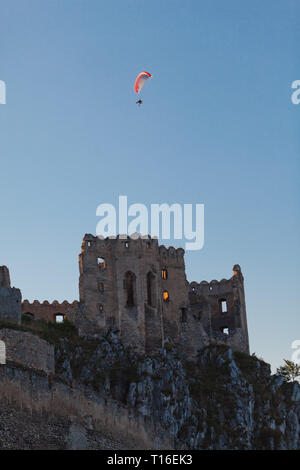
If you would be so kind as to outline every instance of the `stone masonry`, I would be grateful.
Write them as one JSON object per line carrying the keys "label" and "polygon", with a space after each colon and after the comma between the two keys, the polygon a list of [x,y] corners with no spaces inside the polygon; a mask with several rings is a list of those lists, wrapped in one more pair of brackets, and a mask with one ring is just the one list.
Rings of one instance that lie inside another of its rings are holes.
{"label": "stone masonry", "polygon": [[149,237],[135,239],[120,237],[113,239],[100,239],[91,235],[86,235],[83,240],[82,251],[79,257],[80,275],[79,283],[81,311],[80,317],[85,319],[88,328],[102,329],[112,327],[118,329],[124,344],[133,345],[143,352],[154,352],[167,342],[175,345],[189,356],[195,355],[199,349],[210,343],[225,343],[236,349],[249,353],[249,347],[244,289],[244,279],[239,265],[234,265],[233,276],[227,280],[188,284],[186,279],[184,257],[184,249],[171,247],[159,246],[157,240]]}
{"label": "stone masonry", "polygon": [[0,266],[0,320],[3,320],[15,323],[20,323],[21,319],[21,304],[22,300],[21,295],[21,291],[15,288],[11,288],[9,271],[6,266]]}
{"label": "stone masonry", "polygon": [[[160,246],[156,238],[140,237],[133,238],[121,236],[103,239],[87,234],[83,238],[82,248],[79,258],[79,302],[75,301],[71,304],[65,301],[61,304],[56,301],[52,303],[35,301],[31,303],[26,300],[22,305],[22,312],[35,320],[60,321],[66,318],[75,324],[82,335],[93,335],[111,329],[117,331],[123,343],[134,347],[140,352],[150,354],[169,344],[175,346],[188,357],[194,357],[200,349],[209,344],[226,344],[233,349],[249,353],[249,346],[244,288],[244,279],[239,265],[234,265],[232,278],[216,281],[188,282],[186,278],[184,256],[184,249]],[[0,318],[15,318],[18,322],[20,315],[17,307],[21,295],[19,290],[10,290],[9,274],[7,268],[0,269],[0,302]],[[9,301],[5,299],[5,294],[10,294]],[[13,304],[13,293],[18,296]]]}
{"label": "stone masonry", "polygon": [[4,342],[6,350],[6,361],[7,363],[11,362],[25,366],[31,369],[40,370],[48,374],[52,373],[53,374],[55,370],[54,359],[54,346],[35,335],[27,332],[4,328],[0,330],[0,340]]}

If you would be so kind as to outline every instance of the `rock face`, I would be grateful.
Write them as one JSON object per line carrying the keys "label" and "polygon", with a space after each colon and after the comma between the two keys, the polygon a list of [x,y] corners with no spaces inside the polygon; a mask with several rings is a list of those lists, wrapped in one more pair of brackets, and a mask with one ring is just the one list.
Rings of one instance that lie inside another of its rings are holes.
{"label": "rock face", "polygon": [[[141,355],[120,342],[117,332],[108,331],[105,336],[81,337],[74,332],[52,337],[55,347],[34,334],[18,330],[2,329],[0,333],[11,352],[16,351],[15,357],[10,356],[6,365],[0,365],[0,448],[20,448],[25,418],[28,440],[22,448],[67,448],[72,449],[91,448],[140,449],[177,449],[181,450],[204,449],[300,449],[300,387],[298,383],[285,383],[281,377],[271,375],[269,365],[255,357],[231,349],[225,345],[211,345],[202,349],[195,361],[186,361],[180,350],[173,348],[169,343],[154,356]],[[40,359],[27,357],[35,350],[44,351]],[[60,439],[54,439],[55,427],[59,427]]]}
{"label": "rock face", "polygon": [[77,382],[93,388],[100,394],[111,398],[136,411],[155,426],[159,426],[168,434],[176,449],[298,449],[300,445],[300,387],[298,383],[286,384],[280,377],[270,375],[270,366],[257,358],[238,352],[234,352],[225,346],[211,346],[202,350],[196,362],[185,362],[177,355],[176,350],[163,350],[155,357],[140,357],[133,351],[123,346],[115,335],[110,334],[105,338],[94,339],[71,349],[67,341],[63,340],[56,350],[56,372],[66,382]]}

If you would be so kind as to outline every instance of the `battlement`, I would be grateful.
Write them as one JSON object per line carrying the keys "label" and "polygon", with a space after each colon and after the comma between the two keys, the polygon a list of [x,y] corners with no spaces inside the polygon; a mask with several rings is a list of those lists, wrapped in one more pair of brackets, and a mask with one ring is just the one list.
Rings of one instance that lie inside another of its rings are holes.
{"label": "battlement", "polygon": [[238,282],[242,283],[244,279],[239,265],[234,265],[233,270],[233,276],[228,279],[224,278],[219,281],[215,280],[208,282],[204,280],[199,283],[193,281],[189,283],[189,292],[196,295],[201,296],[213,295],[212,296],[220,295],[225,292],[232,289]]}
{"label": "battlement", "polygon": [[68,314],[72,307],[78,304],[77,300],[71,303],[65,300],[61,304],[55,299],[51,304],[46,300],[42,302],[35,300],[31,303],[26,299],[22,303],[22,314],[26,315],[31,318],[35,320],[39,320],[52,322],[61,321],[68,318]]}
{"label": "battlement", "polygon": [[102,258],[103,262],[113,256],[122,257],[138,257],[159,259],[161,263],[166,266],[184,266],[184,250],[181,248],[167,247],[163,245],[158,245],[158,240],[149,236],[142,236],[139,234],[135,234],[130,237],[124,235],[120,235],[115,238],[99,238],[87,233],[84,237],[79,257],[80,267],[80,272],[84,271],[84,267],[90,267],[99,265],[96,259]]}
{"label": "battlement", "polygon": [[130,237],[126,235],[119,235],[114,238],[107,237],[103,238],[87,234],[84,236],[82,244],[82,252],[88,251],[88,248],[99,250],[109,251],[113,249],[124,248],[129,249],[133,248],[135,249],[139,248],[147,253],[152,250],[156,251],[158,250],[160,255],[175,257],[173,256],[184,257],[184,250],[181,248],[167,247],[163,245],[159,246],[157,237],[151,237],[150,235],[144,236],[138,233],[130,235]]}

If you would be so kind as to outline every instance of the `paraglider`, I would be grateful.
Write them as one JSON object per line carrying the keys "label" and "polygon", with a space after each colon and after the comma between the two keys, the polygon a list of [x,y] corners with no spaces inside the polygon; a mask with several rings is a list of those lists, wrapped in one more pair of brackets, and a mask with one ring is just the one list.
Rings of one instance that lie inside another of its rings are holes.
{"label": "paraglider", "polygon": [[[145,83],[148,79],[152,77],[153,76],[149,73],[145,71],[142,72],[137,75],[134,86],[135,93],[140,93]],[[143,103],[141,99],[140,99],[135,103],[138,104],[139,106]]]}

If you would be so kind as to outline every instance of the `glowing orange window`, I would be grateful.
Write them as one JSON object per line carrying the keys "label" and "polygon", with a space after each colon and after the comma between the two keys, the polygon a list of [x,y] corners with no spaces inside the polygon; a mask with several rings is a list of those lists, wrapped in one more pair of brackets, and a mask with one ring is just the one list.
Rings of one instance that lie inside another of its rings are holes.
{"label": "glowing orange window", "polygon": [[168,274],[166,269],[162,269],[161,276],[162,274],[162,279],[166,280],[168,278]]}
{"label": "glowing orange window", "polygon": [[169,300],[169,295],[168,291],[163,291],[163,299],[165,302]]}

